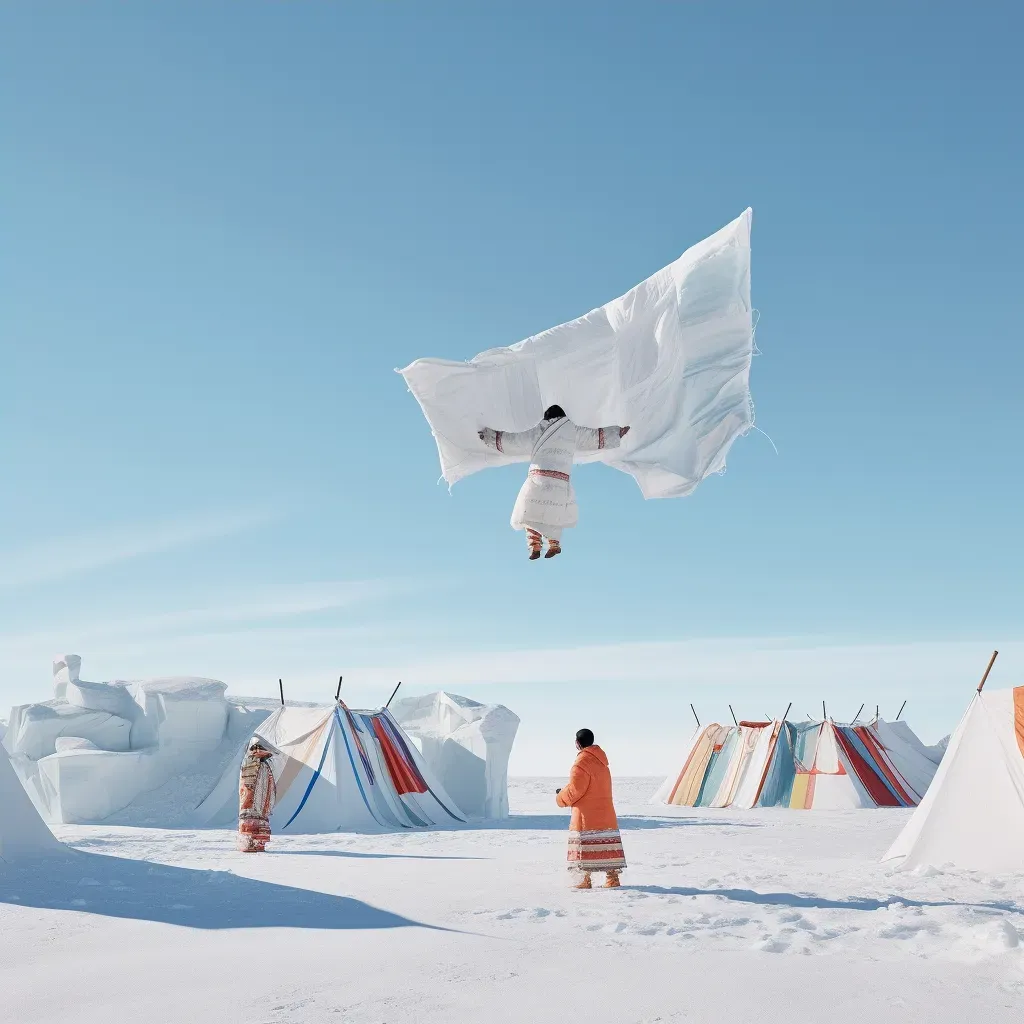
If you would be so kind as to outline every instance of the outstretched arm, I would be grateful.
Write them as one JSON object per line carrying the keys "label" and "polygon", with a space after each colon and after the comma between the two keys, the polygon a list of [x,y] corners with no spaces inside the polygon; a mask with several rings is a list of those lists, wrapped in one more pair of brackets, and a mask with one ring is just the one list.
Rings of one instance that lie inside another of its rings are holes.
{"label": "outstretched arm", "polygon": [[571,770],[567,785],[559,791],[556,797],[556,803],[561,807],[572,807],[580,801],[589,787],[590,781],[590,775],[579,766],[574,764]]}
{"label": "outstretched arm", "polygon": [[540,430],[539,426],[526,431],[519,432],[499,431],[489,428],[484,428],[478,432],[478,436],[488,447],[508,455],[518,456],[531,454],[534,446],[540,435]]}
{"label": "outstretched arm", "polygon": [[630,427],[611,426],[595,428],[576,426],[576,451],[589,452],[619,447],[621,438],[629,431]]}

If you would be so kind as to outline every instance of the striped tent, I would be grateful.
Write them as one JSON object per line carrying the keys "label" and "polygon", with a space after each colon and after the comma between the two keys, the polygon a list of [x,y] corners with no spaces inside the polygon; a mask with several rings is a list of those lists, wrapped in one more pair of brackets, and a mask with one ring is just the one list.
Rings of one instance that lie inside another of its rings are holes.
{"label": "striped tent", "polygon": [[948,745],[945,757],[927,794],[883,859],[897,861],[897,866],[907,869],[951,864],[964,869],[996,873],[1024,871],[1024,686],[1015,688],[977,693]]}
{"label": "striped tent", "polygon": [[[309,834],[343,830],[396,829],[449,824],[465,821],[454,802],[430,772],[415,747],[386,708],[375,711],[352,710],[340,701],[328,708],[281,707],[260,725],[255,733],[274,754],[271,763],[277,787],[277,802],[271,818],[272,832]],[[196,812],[197,824],[229,825],[237,818],[239,766],[249,743],[248,739]]]}
{"label": "striped tent", "polygon": [[652,800],[667,805],[747,809],[755,807],[787,807],[797,809],[834,809],[889,806],[905,807],[919,804],[935,773],[941,754],[925,746],[903,722],[889,723],[879,719],[869,724],[840,725],[828,720],[817,722],[741,722],[733,727],[713,724],[697,729],[681,770],[668,778]]}

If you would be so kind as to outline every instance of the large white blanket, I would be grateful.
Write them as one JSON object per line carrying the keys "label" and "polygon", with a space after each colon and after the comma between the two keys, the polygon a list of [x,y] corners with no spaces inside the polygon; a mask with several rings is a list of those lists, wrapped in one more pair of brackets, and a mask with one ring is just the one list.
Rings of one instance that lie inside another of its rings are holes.
{"label": "large white blanket", "polygon": [[681,257],[622,296],[580,318],[507,347],[485,351],[467,362],[420,358],[400,371],[426,416],[438,446],[443,477],[450,484],[488,466],[527,461],[529,456],[504,454],[487,449],[476,434],[483,427],[519,432],[536,426],[547,406],[558,403],[575,423],[586,426],[629,425],[631,429],[620,448],[579,455],[578,462],[602,461],[635,477],[645,498],[686,496],[709,474],[722,471],[730,444],[752,426],[749,373],[753,347],[749,265],[751,209],[724,228],[686,251]]}

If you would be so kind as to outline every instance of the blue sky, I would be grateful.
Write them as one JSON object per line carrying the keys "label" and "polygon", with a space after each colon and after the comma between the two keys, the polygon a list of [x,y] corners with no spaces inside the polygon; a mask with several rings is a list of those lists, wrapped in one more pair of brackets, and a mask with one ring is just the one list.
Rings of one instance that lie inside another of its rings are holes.
{"label": "blue sky", "polygon": [[[801,707],[907,706],[918,729],[931,740],[952,728],[992,647],[1003,650],[992,686],[1024,682],[1020,279],[1024,145],[1019,128],[1021,10],[1015,5],[634,4],[123,5],[7,5],[0,14],[3,239],[0,254],[0,705],[45,697],[52,653],[76,650],[88,679],[191,672],[225,679],[235,693],[271,693],[282,675],[295,698],[327,698],[340,671],[354,703],[380,703],[398,677],[413,691],[443,687],[509,704],[524,720],[513,769],[555,771],[570,753],[564,736],[590,723],[624,772],[667,771],[687,731],[690,700],[709,718]],[[734,445],[727,472],[684,500],[645,502],[628,476],[590,465],[575,473],[582,518],[557,561],[532,565],[507,521],[523,470],[491,470],[445,490],[428,426],[394,369],[422,355],[461,358],[526,337],[612,299],[750,206],[754,209],[752,290],[761,316],[752,385],[759,423],[780,449],[755,432]]]}

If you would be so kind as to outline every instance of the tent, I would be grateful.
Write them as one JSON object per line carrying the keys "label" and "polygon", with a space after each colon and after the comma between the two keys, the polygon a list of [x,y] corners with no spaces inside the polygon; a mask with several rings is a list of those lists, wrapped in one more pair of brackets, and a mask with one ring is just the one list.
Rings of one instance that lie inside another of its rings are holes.
{"label": "tent", "polygon": [[[275,833],[318,833],[342,830],[392,829],[451,824],[465,821],[453,800],[438,783],[408,737],[387,710],[369,711],[350,710],[341,700],[331,707],[281,707],[256,728],[256,734],[274,754],[271,763],[277,787],[277,801],[270,824]],[[237,820],[239,767],[249,741],[248,737],[208,796],[195,811],[197,824],[227,825]]]}
{"label": "tent", "polygon": [[509,758],[520,719],[503,705],[481,703],[461,696],[440,691],[422,696],[395,701],[391,706],[392,713],[401,726],[418,744],[424,760],[464,814],[470,817],[497,819],[508,817],[509,811],[507,786]]}
{"label": "tent", "polygon": [[0,862],[6,863],[63,852],[64,848],[54,836],[38,814],[13,767],[5,749],[0,744]]}
{"label": "tent", "polygon": [[786,721],[742,722],[734,726],[710,725],[697,729],[681,771],[670,776],[655,795],[654,802],[670,805],[741,808],[780,806],[798,809],[835,809],[888,806],[917,806],[937,770],[939,755],[923,745],[905,723],[877,720],[868,724],[841,725],[827,719],[819,722],[793,723]]}
{"label": "tent", "polygon": [[530,460],[486,448],[476,433],[485,426],[509,432],[533,429],[548,406],[558,403],[575,423],[593,428],[618,423],[632,428],[620,447],[577,455],[577,462],[601,461],[634,477],[646,499],[689,495],[708,475],[724,471],[729,446],[754,422],[748,379],[754,343],[750,285],[750,231],[751,209],[625,294],[583,316],[507,347],[484,351],[468,361],[421,358],[399,371],[422,409],[437,444],[443,478],[450,485],[486,467]]}
{"label": "tent", "polygon": [[949,741],[945,755],[929,791],[883,860],[898,860],[901,868],[949,864],[968,869],[999,873],[1024,871],[1024,686],[1012,689],[978,692]]}

